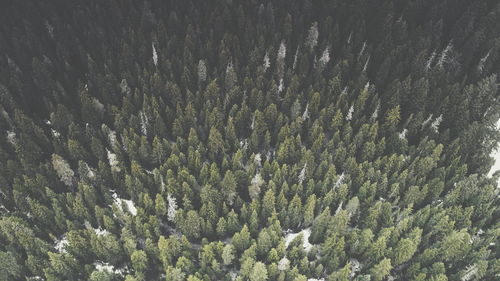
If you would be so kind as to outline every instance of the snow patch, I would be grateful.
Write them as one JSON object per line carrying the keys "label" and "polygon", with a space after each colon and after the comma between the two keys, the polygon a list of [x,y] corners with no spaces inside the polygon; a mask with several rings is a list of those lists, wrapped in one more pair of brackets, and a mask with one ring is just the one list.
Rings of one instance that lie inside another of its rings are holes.
{"label": "snow patch", "polygon": [[377,106],[374,111],[371,117],[372,120],[376,120],[378,117],[378,113],[380,109],[380,103],[377,103]]}
{"label": "snow patch", "polygon": [[406,136],[408,131],[406,128],[399,134],[399,138],[402,139],[406,139]]}
{"label": "snow patch", "polygon": [[319,60],[319,64],[322,69],[330,60],[330,56],[329,47],[326,47],[322,54],[322,55]]}
{"label": "snow patch", "polygon": [[363,45],[360,51],[358,56],[361,56],[364,52],[366,48],[366,40],[363,44]]}
{"label": "snow patch", "polygon": [[[103,104],[96,98],[92,98],[92,103],[94,107],[98,112],[102,114],[105,108]],[[87,125],[88,127],[88,122]]]}
{"label": "snow patch", "polygon": [[473,265],[470,265],[466,268],[464,273],[461,278],[461,281],[467,281],[472,279],[478,272],[478,268],[476,264],[471,264]]}
{"label": "snow patch", "polygon": [[443,116],[441,115],[437,118],[436,118],[434,122],[432,122],[431,127],[435,130],[433,131],[438,132],[439,126],[443,119]]}
{"label": "snow patch", "polygon": [[258,199],[259,197],[260,192],[262,184],[264,184],[264,181],[260,173],[256,173],[254,177],[253,177],[251,181],[251,185],[249,188],[249,194],[252,199]]}
{"label": "snow patch", "polygon": [[302,115],[302,119],[303,121],[309,118],[308,104],[307,103],[305,110]]}
{"label": "snow patch", "polygon": [[163,192],[165,189],[165,184],[163,178],[164,177],[160,175],[160,190]]}
{"label": "snow patch", "polygon": [[450,60],[449,54],[451,53],[453,49],[453,45],[450,41],[446,48],[443,50],[438,59],[437,65],[441,67]]}
{"label": "snow patch", "polygon": [[94,228],[94,232],[95,232],[97,236],[103,236],[109,234],[109,232],[105,229],[98,228]]}
{"label": "snow patch", "polygon": [[97,271],[105,271],[111,273],[119,274],[119,275],[123,276],[124,273],[128,271],[126,267],[117,269],[115,269],[113,265],[109,265],[109,263],[101,262],[102,261],[98,261],[93,263],[94,266]]}
{"label": "snow patch", "polygon": [[16,133],[12,131],[7,131],[7,141],[13,145],[17,144],[16,143]]}
{"label": "snow patch", "polygon": [[133,201],[124,199],[120,199],[127,205],[127,208],[131,214],[135,216],[137,213],[137,209],[136,209],[134,204]]}
{"label": "snow patch", "polygon": [[354,258],[350,258],[349,261],[349,262],[351,265],[351,272],[350,276],[351,278],[355,276],[357,271],[358,273],[363,267],[363,266],[358,260]]}
{"label": "snow patch", "polygon": [[424,70],[427,72],[431,69],[432,65],[432,63],[433,63],[436,56],[436,52],[435,49],[427,60],[425,64]]}
{"label": "snow patch", "polygon": [[279,81],[278,90],[278,91],[280,94],[283,90],[284,85],[283,84],[283,79],[282,77]]}
{"label": "snow patch", "polygon": [[288,269],[290,264],[290,262],[288,258],[284,257],[278,262],[278,268],[280,271],[284,271]]}
{"label": "snow patch", "polygon": [[64,234],[61,239],[55,240],[55,249],[60,253],[66,253],[65,247],[68,245],[69,245],[69,243],[66,236]]}
{"label": "snow patch", "polygon": [[342,210],[343,206],[343,202],[340,202],[339,206],[338,207],[335,212],[335,216],[336,215]]}
{"label": "snow patch", "polygon": [[129,94],[131,90],[126,79],[124,77],[121,81],[120,85],[121,93],[124,94]]}
{"label": "snow patch", "polygon": [[352,115],[354,112],[354,107],[352,104],[347,114],[346,119],[348,121],[350,121],[352,119]]}
{"label": "snow patch", "polygon": [[177,211],[177,204],[176,199],[169,194],[167,194],[168,209],[167,214],[167,219],[172,222],[176,221],[175,220],[175,216]]}
{"label": "snow patch", "polygon": [[96,270],[101,271],[114,272],[114,268],[111,264],[110,266],[108,263],[95,262],[97,263],[94,263]]}
{"label": "snow patch", "polygon": [[142,111],[140,112],[141,128],[141,133],[145,136],[147,136],[147,126],[149,125],[149,121],[144,111]]}
{"label": "snow patch", "polygon": [[[303,237],[303,247],[306,252],[309,252],[312,248],[313,246],[314,245],[309,242],[309,238],[311,234],[311,228],[307,228],[300,231],[301,232],[294,233],[290,233],[286,234],[285,239],[285,246],[288,247],[291,242],[300,234],[302,233]],[[288,229],[287,233],[289,231]]]}
{"label": "snow patch", "polygon": [[238,271],[234,270],[230,270],[229,273],[230,276],[232,281],[236,280],[236,279],[238,275]]}
{"label": "snow patch", "polygon": [[350,88],[346,85],[343,89],[341,93],[341,94],[346,95],[349,89]]}
{"label": "snow patch", "polygon": [[269,160],[271,159],[271,151],[270,150],[266,152],[266,159]]}
{"label": "snow patch", "polygon": [[258,173],[252,178],[251,183],[253,185],[255,185],[260,187],[264,182],[262,176],[261,177],[260,173]]}
{"label": "snow patch", "polygon": [[246,150],[248,147],[248,140],[246,139],[242,140],[240,142],[240,147],[244,149],[242,150]]}
{"label": "snow patch", "polygon": [[299,184],[301,185],[305,179],[305,175],[307,166],[307,163],[305,163],[299,175]]}
{"label": "snow patch", "polygon": [[363,68],[363,72],[366,72],[367,68],[371,58],[371,54],[366,61],[364,67]]}
{"label": "snow patch", "polygon": [[[498,147],[489,155],[495,159],[495,163],[494,164],[491,168],[488,174],[488,177],[491,177],[496,171],[500,170],[500,146],[496,146]],[[496,129],[499,130],[500,130],[500,120],[498,120],[496,125]],[[499,187],[500,185],[500,178],[497,184]]]}
{"label": "snow patch", "polygon": [[118,165],[118,161],[116,155],[107,149],[106,148],[107,152],[107,156],[109,163],[110,166],[112,171],[120,172],[120,167]]}
{"label": "snow patch", "polygon": [[265,72],[270,66],[270,60],[268,55],[266,51],[263,61],[264,60],[263,64],[264,70]]}
{"label": "snow patch", "polygon": [[84,162],[84,164],[83,162],[85,168],[87,172],[86,171],[86,176],[91,179],[95,179],[95,173],[92,169],[88,164]]}
{"label": "snow patch", "polygon": [[2,209],[6,211],[7,213],[11,213],[10,212],[4,205],[0,204],[0,211]]}
{"label": "snow patch", "polygon": [[338,179],[335,184],[333,188],[333,190],[334,190],[340,186],[343,182],[345,177],[345,173],[343,172]]}
{"label": "snow patch", "polygon": [[370,86],[370,81],[367,81],[364,87],[364,91],[368,91]]}
{"label": "snow patch", "polygon": [[485,63],[488,59],[490,55],[491,49],[490,49],[486,55],[480,59],[479,63],[478,64],[477,69],[479,73],[482,73],[484,69]]}
{"label": "snow patch", "polygon": [[[108,129],[108,139],[113,149],[118,149],[119,147],[116,135],[116,132],[112,130],[109,130],[109,127]],[[105,125],[103,124],[103,127],[106,128],[108,127],[104,127]]]}
{"label": "snow patch", "polygon": [[432,120],[433,114],[430,114],[428,118],[422,123],[422,128],[424,127]]}
{"label": "snow patch", "polygon": [[305,45],[310,49],[312,50],[317,45],[319,36],[318,28],[318,24],[317,22],[313,22],[309,30],[308,35],[306,39]]}
{"label": "snow patch", "polygon": [[283,60],[286,56],[286,46],[284,42],[285,41],[282,41],[279,48],[277,55],[277,60]]}
{"label": "snow patch", "polygon": [[204,61],[200,59],[198,65],[198,78],[200,82],[202,82],[206,81],[207,74],[207,70],[206,65]]}
{"label": "snow patch", "polygon": [[262,161],[261,155],[260,153],[256,153],[258,154],[255,154],[254,159],[254,163],[259,167],[263,166],[262,165],[261,163]]}
{"label": "snow patch", "polygon": [[112,195],[115,204],[123,211],[123,204],[125,204],[129,212],[134,216],[137,214],[137,210],[133,202],[133,201],[125,199],[119,198],[115,191]]}
{"label": "snow patch", "polygon": [[60,133],[56,130],[55,129],[51,129],[51,131],[52,135],[56,138],[59,138],[60,137]]}
{"label": "snow patch", "polygon": [[154,43],[152,43],[152,47],[153,57],[152,55],[154,65],[157,66],[158,62],[158,55],[156,49],[154,45]]}
{"label": "snow patch", "polygon": [[300,45],[299,45],[296,50],[294,57],[293,65],[292,66],[292,70],[295,70],[298,58],[299,50]]}

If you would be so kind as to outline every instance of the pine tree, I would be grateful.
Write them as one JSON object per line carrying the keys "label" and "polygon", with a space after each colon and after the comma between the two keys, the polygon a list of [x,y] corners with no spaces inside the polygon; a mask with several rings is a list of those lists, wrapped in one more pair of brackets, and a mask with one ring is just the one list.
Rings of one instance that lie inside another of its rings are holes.
{"label": "pine tree", "polygon": [[386,258],[382,260],[371,269],[370,272],[373,277],[375,281],[380,281],[384,279],[390,272],[392,268],[391,261],[390,259]]}
{"label": "pine tree", "polygon": [[229,169],[225,174],[223,179],[221,183],[224,196],[225,196],[226,203],[231,206],[232,205],[237,194],[236,192],[237,184],[236,179],[232,172]]}
{"label": "pine tree", "polygon": [[276,200],[274,191],[272,189],[268,189],[264,195],[263,199],[262,200],[262,206],[261,217],[264,221],[271,216],[272,213],[275,209]]}
{"label": "pine tree", "polygon": [[70,187],[72,186],[74,179],[74,173],[73,171],[67,162],[60,156],[56,154],[52,154],[52,165],[54,169],[57,173],[61,181],[66,185]]}
{"label": "pine tree", "polygon": [[315,216],[314,212],[315,210],[316,200],[316,196],[313,194],[308,198],[305,206],[304,207],[304,226],[306,226],[306,227],[311,225],[313,221]]}
{"label": "pine tree", "polygon": [[209,154],[212,160],[215,160],[219,157],[215,157],[224,151],[224,143],[222,137],[220,133],[216,128],[212,127],[209,134],[208,141],[208,148]]}
{"label": "pine tree", "polygon": [[2,280],[13,280],[17,278],[21,277],[21,268],[20,264],[16,261],[15,255],[8,251],[0,251],[0,278],[2,278]]}
{"label": "pine tree", "polygon": [[235,257],[234,255],[235,253],[234,245],[228,244],[223,248],[222,257],[222,258],[224,265],[230,265],[233,261]]}
{"label": "pine tree", "polygon": [[263,281],[268,280],[267,270],[265,266],[262,262],[256,262],[250,274],[249,279],[252,281]]}
{"label": "pine tree", "polygon": [[318,35],[319,37],[318,28],[318,24],[317,22],[313,22],[310,27],[308,33],[306,40],[306,45],[311,51],[317,45],[318,41]]}
{"label": "pine tree", "polygon": [[250,243],[250,238],[251,238],[249,230],[247,226],[248,225],[244,225],[240,232],[234,234],[232,239],[232,243],[237,251],[238,252],[240,253],[249,247]]}
{"label": "pine tree", "polygon": [[145,252],[141,250],[137,250],[132,253],[131,258],[132,265],[135,270],[139,272],[144,272],[148,267],[148,260],[147,256]]}
{"label": "pine tree", "polygon": [[97,270],[91,273],[89,280],[94,281],[110,281],[114,280],[115,276],[113,273],[107,271],[103,271]]}
{"label": "pine tree", "polygon": [[292,227],[297,228],[302,222],[303,215],[302,214],[302,203],[300,198],[297,193],[291,201],[289,206],[288,209],[287,213],[290,218],[290,223]]}
{"label": "pine tree", "polygon": [[185,217],[182,221],[178,221],[177,224],[181,226],[180,227],[183,233],[189,238],[195,240],[199,239],[201,237],[202,225],[202,218],[200,218],[197,212],[193,210],[189,210],[191,211],[188,211]]}

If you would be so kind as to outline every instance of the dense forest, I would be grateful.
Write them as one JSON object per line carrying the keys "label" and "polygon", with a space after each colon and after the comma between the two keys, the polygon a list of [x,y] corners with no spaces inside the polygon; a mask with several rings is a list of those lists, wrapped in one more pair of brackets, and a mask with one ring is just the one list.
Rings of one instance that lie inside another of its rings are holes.
{"label": "dense forest", "polygon": [[392,281],[500,280],[499,172],[487,176],[495,160],[490,155],[500,141],[500,133],[495,125],[500,118],[500,2],[496,0],[182,0],[113,0],[65,1],[5,0],[0,6],[0,280],[183,281],[237,280],[264,281]]}

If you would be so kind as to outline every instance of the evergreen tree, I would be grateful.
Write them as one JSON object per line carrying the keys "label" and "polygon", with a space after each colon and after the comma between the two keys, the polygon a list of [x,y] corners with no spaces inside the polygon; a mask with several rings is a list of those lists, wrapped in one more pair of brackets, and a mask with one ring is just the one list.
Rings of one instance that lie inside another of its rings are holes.
{"label": "evergreen tree", "polygon": [[186,0],[182,4],[125,0],[93,4],[27,0],[3,2],[0,38],[0,176],[0,280],[283,280],[496,280],[498,273],[498,196],[495,149],[500,139],[497,123],[500,116],[498,77],[499,70],[498,5],[495,1],[312,1],[215,1],[208,6]]}

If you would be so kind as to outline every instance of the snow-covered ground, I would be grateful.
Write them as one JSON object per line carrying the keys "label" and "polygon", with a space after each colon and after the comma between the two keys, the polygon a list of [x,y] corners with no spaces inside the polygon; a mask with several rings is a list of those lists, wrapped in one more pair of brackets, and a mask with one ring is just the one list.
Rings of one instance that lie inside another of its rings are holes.
{"label": "snow-covered ground", "polygon": [[[497,148],[493,151],[491,155],[495,160],[495,162],[488,174],[489,177],[491,177],[495,171],[500,170],[500,148],[498,145]],[[500,120],[499,120],[496,125],[496,128],[500,130]],[[500,187],[500,179],[498,183]]]}
{"label": "snow-covered ground", "polygon": [[300,234],[302,233],[303,235],[303,246],[305,251],[307,252],[311,250],[313,246],[309,241],[309,238],[311,234],[311,229],[309,228],[307,228],[300,231],[301,232],[294,233],[290,233],[286,234],[285,239],[285,243],[286,247]]}
{"label": "snow-covered ground", "polygon": [[354,258],[350,258],[349,261],[349,262],[351,265],[351,270],[350,277],[353,278],[356,274],[358,272],[363,268],[363,266],[358,260]]}
{"label": "snow-covered ground", "polygon": [[69,243],[66,236],[65,235],[61,237],[61,239],[56,240],[55,243],[55,249],[60,253],[66,253],[65,247],[68,245],[69,245]]}
{"label": "snow-covered ground", "polygon": [[97,236],[103,236],[109,234],[109,232],[107,230],[99,228],[94,228],[94,232],[95,232]]}
{"label": "snow-covered ground", "polygon": [[137,210],[133,202],[134,201],[119,198],[115,191],[112,195],[112,196],[114,200],[115,204],[123,210],[123,204],[127,205],[127,208],[130,213],[134,216],[137,214]]}
{"label": "snow-covered ground", "polygon": [[236,279],[238,275],[238,271],[234,270],[230,270],[229,274],[231,278],[231,280],[236,280]]}
{"label": "snow-covered ground", "polygon": [[127,272],[127,268],[126,267],[117,269],[115,269],[113,265],[109,265],[108,263],[100,262],[102,261],[98,261],[93,263],[97,271],[106,271],[112,273],[118,274],[122,276],[123,276],[124,273]]}

